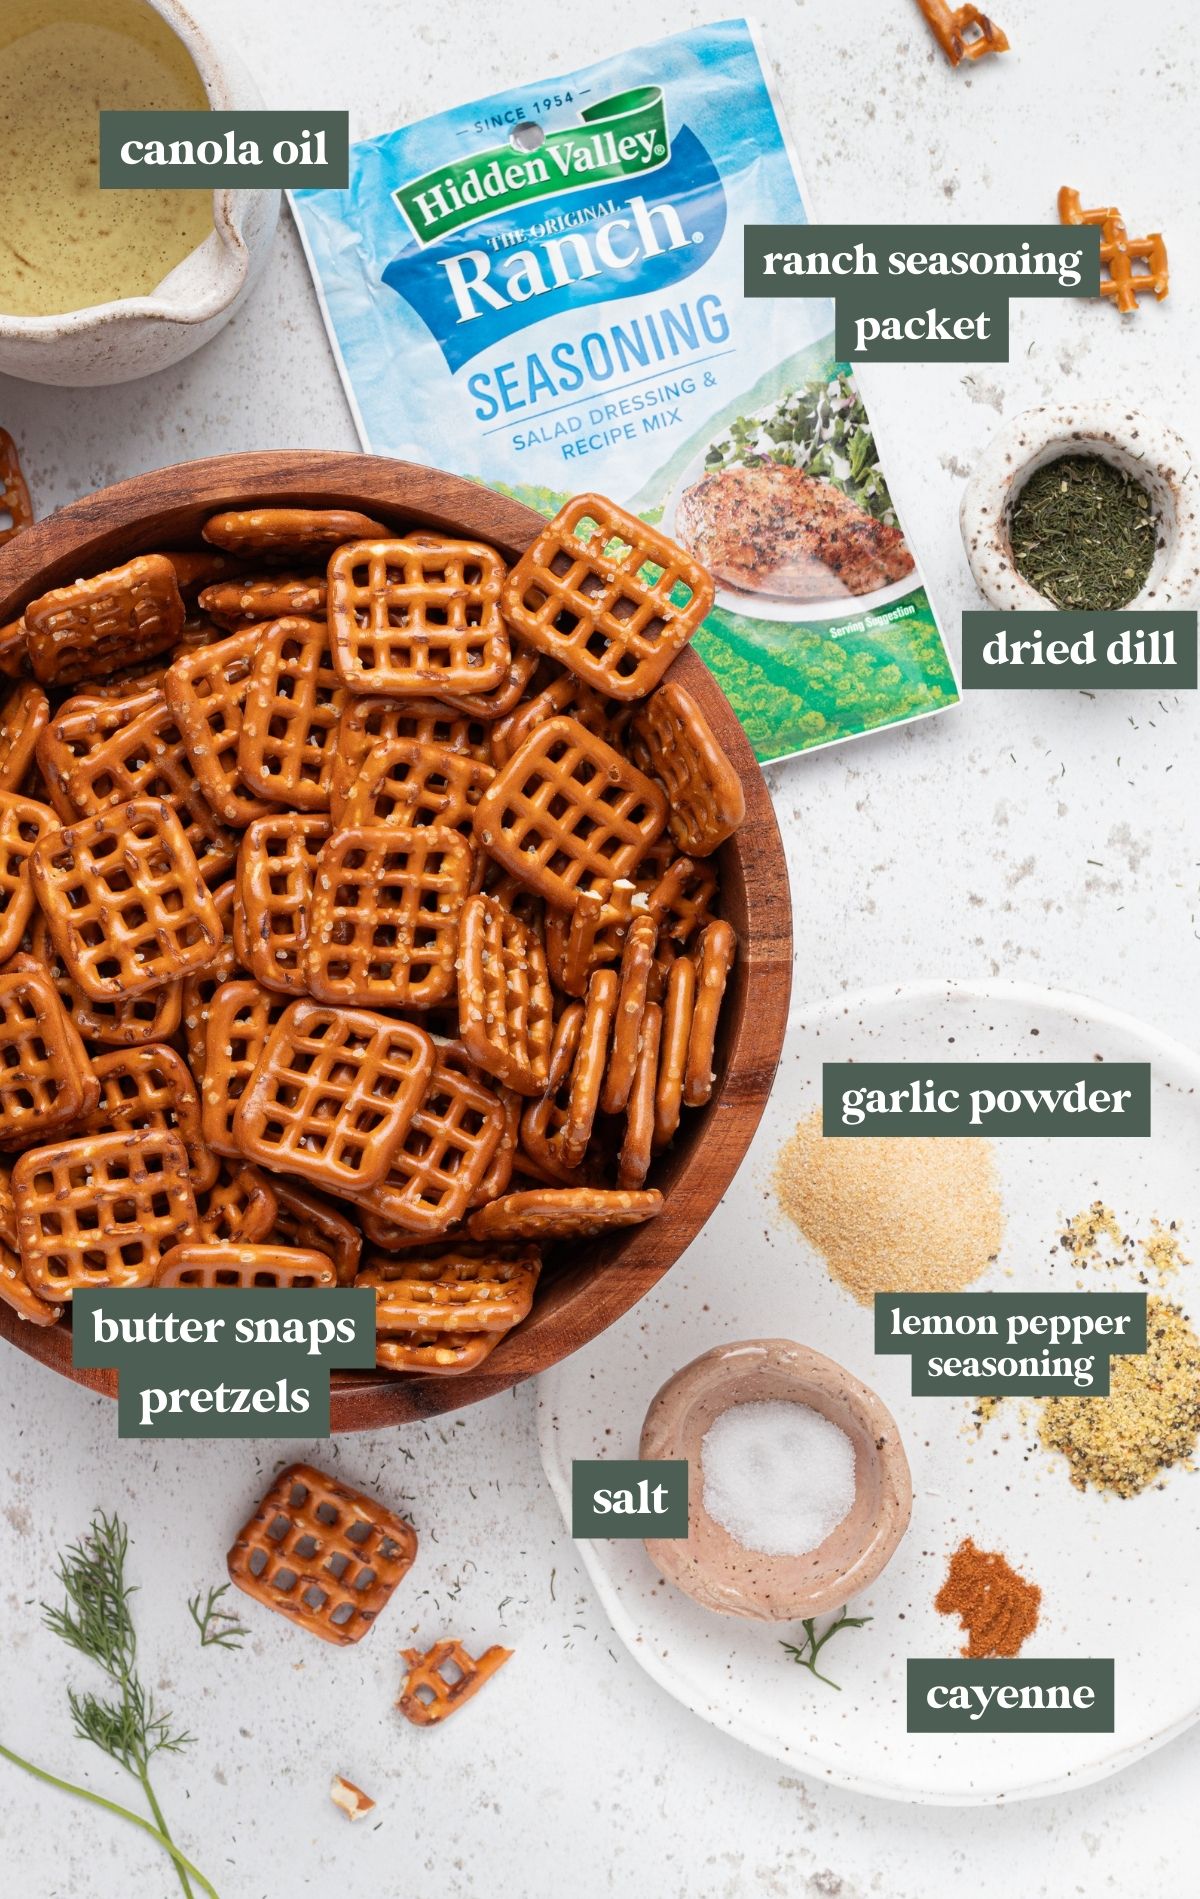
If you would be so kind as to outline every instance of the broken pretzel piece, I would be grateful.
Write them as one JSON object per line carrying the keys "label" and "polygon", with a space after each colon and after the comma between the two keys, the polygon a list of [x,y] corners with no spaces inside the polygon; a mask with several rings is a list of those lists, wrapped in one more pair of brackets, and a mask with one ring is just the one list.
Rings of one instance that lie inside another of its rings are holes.
{"label": "broken pretzel piece", "polygon": [[917,4],[951,65],[956,68],[964,59],[973,61],[991,52],[1002,52],[1009,49],[1009,43],[1003,31],[972,3],[953,7],[944,0],[917,0]]}
{"label": "broken pretzel piece", "polygon": [[449,1639],[437,1642],[426,1652],[408,1648],[402,1652],[409,1669],[396,1706],[413,1725],[430,1726],[441,1722],[467,1701],[510,1659],[512,1651],[495,1644],[478,1658],[472,1657],[459,1640]]}
{"label": "broken pretzel piece", "polygon": [[[1111,298],[1122,315],[1136,312],[1138,295],[1153,291],[1157,300],[1162,301],[1169,293],[1169,269],[1165,243],[1160,233],[1154,233],[1145,238],[1130,238],[1119,210],[1112,206],[1083,210],[1077,189],[1063,186],[1058,193],[1058,208],[1060,223],[1071,226],[1099,226],[1101,231],[1100,262],[1109,275],[1100,279],[1100,296]],[[1135,265],[1144,265],[1144,269],[1135,270]]]}
{"label": "broken pretzel piece", "polygon": [[353,1783],[336,1773],[331,1780],[330,1797],[334,1805],[351,1821],[358,1821],[375,1808],[376,1802]]}

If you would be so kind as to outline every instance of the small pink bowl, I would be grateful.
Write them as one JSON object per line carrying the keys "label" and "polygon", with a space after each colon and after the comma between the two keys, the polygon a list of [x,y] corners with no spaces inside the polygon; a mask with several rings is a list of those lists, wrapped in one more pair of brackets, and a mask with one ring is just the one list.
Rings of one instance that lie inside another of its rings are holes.
{"label": "small pink bowl", "polygon": [[[640,1452],[642,1459],[685,1458],[689,1461],[689,1533],[686,1539],[646,1539],[647,1555],[663,1575],[705,1608],[765,1621],[788,1621],[834,1611],[871,1584],[890,1560],[908,1527],[912,1503],[910,1472],[895,1420],[876,1394],[838,1363],[794,1342],[775,1339],[733,1343],[709,1350],[674,1375],[653,1399],[642,1429]],[[716,1418],[735,1404],[770,1400],[801,1402],[825,1416],[848,1435],[855,1451],[855,1501],[849,1514],[817,1548],[797,1556],[771,1555],[743,1547],[704,1509],[701,1443]]]}

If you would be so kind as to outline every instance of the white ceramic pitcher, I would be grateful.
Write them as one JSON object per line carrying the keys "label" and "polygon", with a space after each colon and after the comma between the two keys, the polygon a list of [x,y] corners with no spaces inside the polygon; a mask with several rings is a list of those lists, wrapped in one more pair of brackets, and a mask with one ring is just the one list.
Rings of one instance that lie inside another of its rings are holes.
{"label": "white ceramic pitcher", "polygon": [[[0,371],[28,381],[64,386],[101,385],[131,380],[170,366],[200,347],[219,330],[248,291],[268,253],[279,215],[279,191],[223,189],[213,192],[213,231],[151,293],[59,314],[21,317],[0,314]],[[235,55],[215,42],[178,0],[146,0],[188,49],[213,109],[255,109],[264,105],[256,86]]]}

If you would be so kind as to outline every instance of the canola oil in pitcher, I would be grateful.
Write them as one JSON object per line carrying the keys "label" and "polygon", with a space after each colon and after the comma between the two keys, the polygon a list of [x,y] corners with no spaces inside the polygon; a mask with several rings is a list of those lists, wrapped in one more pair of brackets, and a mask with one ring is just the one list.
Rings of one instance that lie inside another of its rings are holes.
{"label": "canola oil in pitcher", "polygon": [[144,0],[6,0],[0,12],[0,312],[15,316],[46,316],[149,293],[212,231],[212,193],[204,189],[99,189],[99,111],[103,109],[205,109],[209,103],[199,74],[185,46]]}

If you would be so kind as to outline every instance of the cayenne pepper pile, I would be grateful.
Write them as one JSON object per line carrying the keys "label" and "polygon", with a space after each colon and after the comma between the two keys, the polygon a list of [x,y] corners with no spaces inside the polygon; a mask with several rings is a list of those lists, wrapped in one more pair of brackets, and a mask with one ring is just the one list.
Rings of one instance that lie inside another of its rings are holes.
{"label": "cayenne pepper pile", "polygon": [[957,1615],[969,1640],[959,1653],[969,1658],[1016,1656],[1038,1623],[1042,1589],[1021,1577],[999,1553],[982,1551],[967,1537],[952,1555],[946,1580],[935,1600],[935,1608],[944,1615]]}

